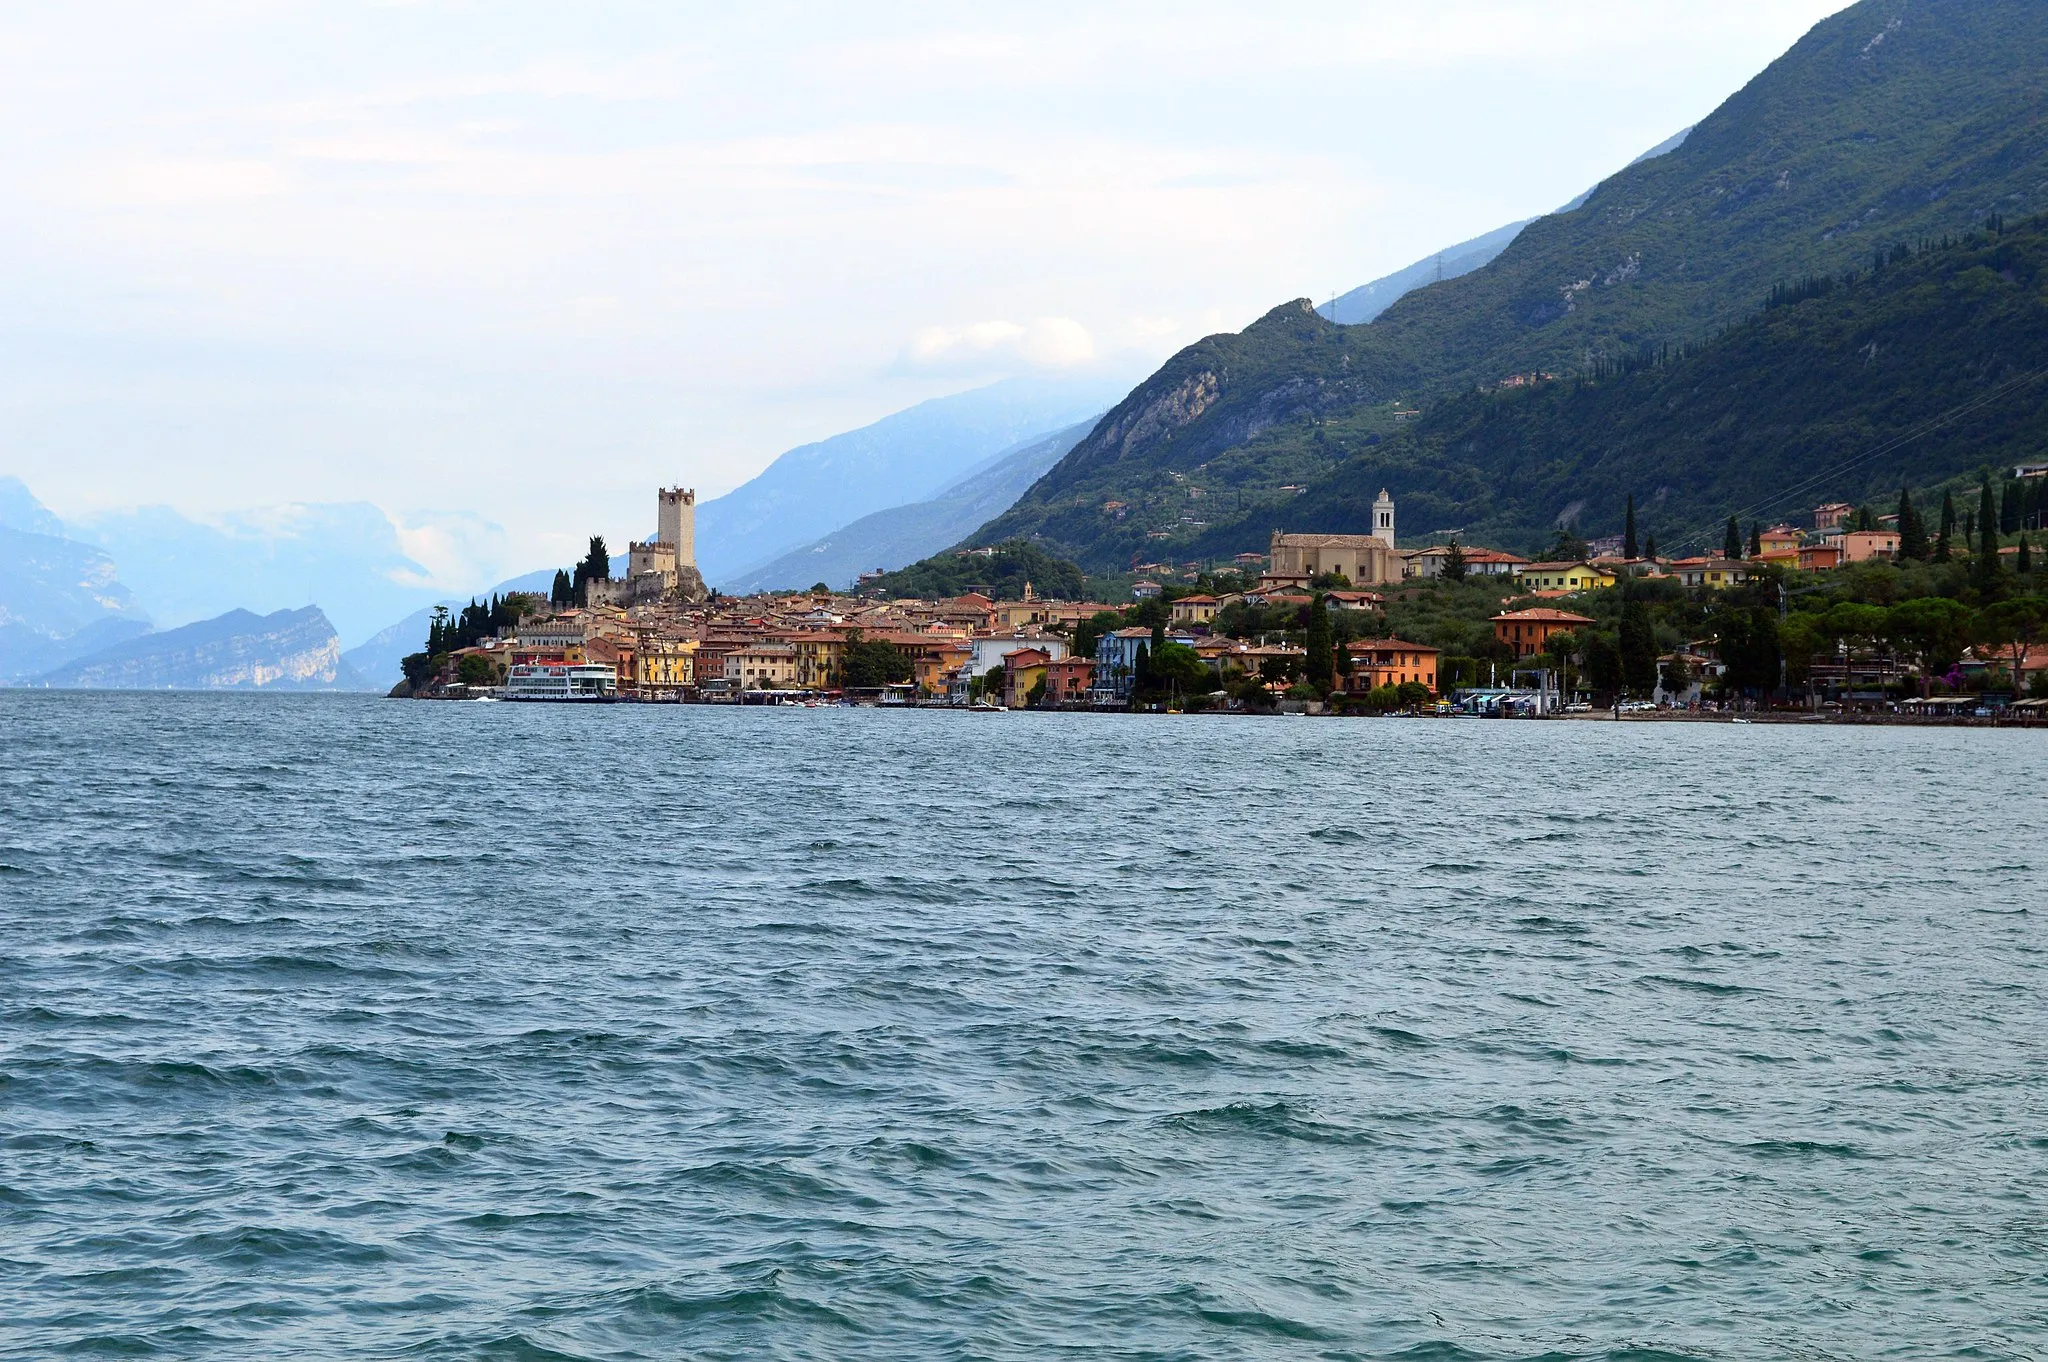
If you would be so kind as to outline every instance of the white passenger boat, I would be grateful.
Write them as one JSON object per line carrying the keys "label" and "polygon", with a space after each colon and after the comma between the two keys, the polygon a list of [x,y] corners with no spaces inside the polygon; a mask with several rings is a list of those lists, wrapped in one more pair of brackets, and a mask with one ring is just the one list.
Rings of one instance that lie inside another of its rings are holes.
{"label": "white passenger boat", "polygon": [[507,701],[527,701],[593,703],[611,702],[617,699],[617,674],[613,665],[587,664],[519,664],[510,668],[501,698]]}

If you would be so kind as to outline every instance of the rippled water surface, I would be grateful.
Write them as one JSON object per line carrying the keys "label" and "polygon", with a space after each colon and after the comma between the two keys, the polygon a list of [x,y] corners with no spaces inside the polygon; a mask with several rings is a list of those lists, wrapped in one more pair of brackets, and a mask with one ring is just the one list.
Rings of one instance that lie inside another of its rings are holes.
{"label": "rippled water surface", "polygon": [[0,693],[0,1351],[20,1357],[957,1358],[2043,1357],[2048,1351],[2048,741],[2037,733],[1572,724],[1350,722],[384,703],[356,699]]}

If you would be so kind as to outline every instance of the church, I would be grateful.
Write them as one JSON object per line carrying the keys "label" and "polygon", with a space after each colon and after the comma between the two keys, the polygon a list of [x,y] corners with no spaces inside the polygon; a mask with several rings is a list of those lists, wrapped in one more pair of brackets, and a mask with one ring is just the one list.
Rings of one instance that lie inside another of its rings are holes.
{"label": "church", "polygon": [[1272,533],[1266,582],[1305,585],[1317,576],[1340,575],[1356,586],[1398,583],[1403,579],[1405,562],[1395,547],[1395,507],[1389,492],[1383,488],[1373,507],[1371,534],[1340,534]]}

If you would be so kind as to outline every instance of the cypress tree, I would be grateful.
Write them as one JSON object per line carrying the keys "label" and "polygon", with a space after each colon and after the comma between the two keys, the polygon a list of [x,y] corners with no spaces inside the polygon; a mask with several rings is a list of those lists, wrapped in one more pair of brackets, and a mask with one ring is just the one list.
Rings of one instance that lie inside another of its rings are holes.
{"label": "cypress tree", "polygon": [[1306,655],[1307,680],[1321,691],[1327,692],[1331,685],[1334,671],[1333,636],[1325,595],[1317,593],[1311,604],[1306,633]]}
{"label": "cypress tree", "polygon": [[1759,522],[1753,520],[1750,528],[1748,544],[1749,557],[1753,559],[1761,556],[1760,526]]}
{"label": "cypress tree", "polygon": [[1636,516],[1633,496],[1631,492],[1627,498],[1623,552],[1624,558],[1632,560],[1637,559],[1639,546],[1637,532]]}
{"label": "cypress tree", "polygon": [[2018,573],[2024,576],[2032,573],[2031,549],[2027,538],[2023,533],[2019,541],[2016,566]]}
{"label": "cypress tree", "polygon": [[1988,479],[1981,484],[1978,517],[1980,536],[1978,547],[1979,558],[1977,573],[1980,586],[1987,591],[1995,586],[1999,570],[1998,556],[1999,542],[1998,523],[1993,491]]}
{"label": "cypress tree", "polygon": [[1952,491],[1944,490],[1939,533],[1934,554],[1934,561],[1944,563],[1952,560],[1951,542],[1956,526],[1956,515]]}
{"label": "cypress tree", "polygon": [[1461,548],[1457,540],[1453,538],[1450,544],[1441,575],[1447,580],[1457,582],[1463,581],[1467,575],[1467,564]]}
{"label": "cypress tree", "polygon": [[1150,650],[1146,644],[1141,643],[1136,651],[1134,659],[1132,696],[1135,703],[1149,696],[1152,683],[1151,679]]}
{"label": "cypress tree", "polygon": [[1654,632],[1647,605],[1631,592],[1623,605],[1619,628],[1619,647],[1623,686],[1632,694],[1645,698],[1653,694],[1656,686],[1657,654]]}
{"label": "cypress tree", "polygon": [[2018,533],[2021,527],[2025,489],[2017,479],[2011,479],[2006,482],[2000,501],[1999,527],[2002,534],[2009,535]]}
{"label": "cypress tree", "polygon": [[1730,560],[1739,559],[1742,555],[1741,532],[1736,518],[1732,514],[1728,520],[1724,536],[1723,557]]}
{"label": "cypress tree", "polygon": [[1643,547],[1643,556],[1648,559],[1655,560],[1657,556],[1656,542],[1653,533],[1646,535]]}
{"label": "cypress tree", "polygon": [[1926,561],[1930,552],[1924,524],[1916,507],[1909,488],[1902,488],[1898,508],[1898,523],[1900,539],[1899,555],[1903,560]]}

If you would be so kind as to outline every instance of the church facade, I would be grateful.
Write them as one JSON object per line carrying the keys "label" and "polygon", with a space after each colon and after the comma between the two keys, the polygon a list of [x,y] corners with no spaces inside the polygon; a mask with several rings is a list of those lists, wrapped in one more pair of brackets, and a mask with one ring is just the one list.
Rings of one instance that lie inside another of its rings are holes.
{"label": "church facade", "polygon": [[1267,581],[1306,583],[1317,576],[1336,575],[1346,578],[1355,586],[1396,583],[1404,578],[1405,560],[1395,547],[1395,512],[1392,497],[1383,489],[1373,507],[1373,529],[1371,534],[1315,534],[1274,532],[1270,543]]}

